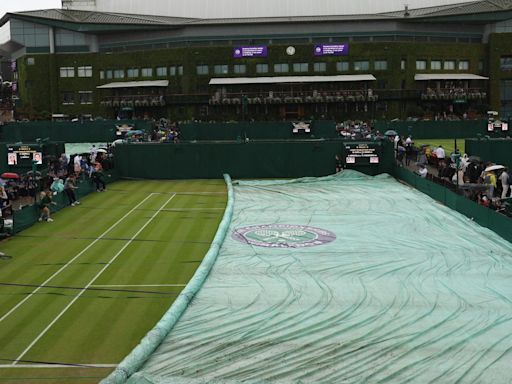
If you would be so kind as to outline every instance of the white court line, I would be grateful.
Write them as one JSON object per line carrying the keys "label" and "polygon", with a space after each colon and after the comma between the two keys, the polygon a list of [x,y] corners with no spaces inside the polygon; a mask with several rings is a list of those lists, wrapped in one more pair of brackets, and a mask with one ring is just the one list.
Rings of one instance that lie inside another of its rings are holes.
{"label": "white court line", "polygon": [[74,303],[96,280],[118,257],[133,241],[151,222],[156,216],[176,195],[172,195],[149,219],[131,238],[109,261],[92,279],[85,287],[81,289],[79,293],[74,298],[52,321],[30,344],[13,362],[12,365],[16,365],[18,361],[22,359],[25,354],[42,338],[46,333],[66,312]]}
{"label": "white court line", "polygon": [[90,285],[91,288],[99,288],[118,287],[171,287],[186,286],[186,284],[152,284],[148,285]]}
{"label": "white court line", "polygon": [[149,195],[127,213],[92,242],[81,251],[46,280],[42,283],[33,291],[27,296],[4,315],[0,319],[0,323],[13,313],[14,311],[22,305],[28,300],[36,293],[42,288],[47,285],[54,278],[58,275],[78,258],[83,254],[89,249],[104,236],[115,227],[130,214],[134,211],[141,205],[150,197],[154,194],[150,193]]}
{"label": "white court line", "polygon": [[25,368],[80,368],[84,369],[97,368],[114,368],[118,366],[118,364],[92,364],[74,365],[52,364],[25,364],[15,365],[7,364],[9,365],[4,364],[0,364],[0,369]]}

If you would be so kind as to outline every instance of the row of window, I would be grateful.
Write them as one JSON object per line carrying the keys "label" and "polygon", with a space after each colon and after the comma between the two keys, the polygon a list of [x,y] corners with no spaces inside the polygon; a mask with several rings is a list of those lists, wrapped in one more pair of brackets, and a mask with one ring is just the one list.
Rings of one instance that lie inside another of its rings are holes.
{"label": "row of window", "polygon": [[183,76],[183,66],[181,65],[167,67],[165,66],[153,68],[152,67],[138,68],[129,68],[125,71],[124,69],[109,69],[100,71],[100,79],[121,79],[128,78],[149,77],[153,77],[155,73],[157,77],[178,76]]}
{"label": "row of window", "polygon": [[[100,71],[100,79],[117,79],[147,77],[146,78],[156,77],[179,76],[183,75],[183,65],[169,66],[171,67],[163,66],[154,68],[150,67],[121,69],[108,69]],[[469,70],[469,60],[430,60],[430,70],[453,70],[457,69],[462,71]],[[278,63],[273,65],[273,73],[286,73],[290,72],[290,66],[294,73],[306,73],[310,71],[310,63]],[[350,70],[352,65],[352,71],[370,71],[370,60],[362,60],[352,62],[344,61],[336,62],[336,71],[341,72],[345,72]],[[218,64],[213,66],[213,73],[216,75],[226,75],[231,73],[238,74],[245,74],[247,71],[247,64],[236,64],[231,67],[226,64]],[[80,66],[76,68],[76,75],[79,77],[92,77],[92,66]],[[60,67],[60,78],[71,78],[75,77],[75,67]],[[388,60],[375,60],[373,63],[373,70],[378,71],[384,71],[389,69]],[[324,62],[316,62],[312,64],[313,72],[317,73],[326,72],[328,63]],[[196,71],[197,75],[210,75],[210,66],[205,64],[196,65]],[[270,66],[266,63],[256,64],[256,73],[262,74],[270,72]],[[416,60],[416,70],[427,70],[427,60]],[[406,60],[401,59],[401,70],[406,70]]]}
{"label": "row of window", "polygon": [[[453,60],[430,60],[430,70],[453,70],[457,69],[462,71],[469,70],[469,60],[457,60],[459,61]],[[416,60],[416,70],[427,70],[427,60]],[[401,65],[401,69],[404,70],[405,68],[405,60],[402,60]]]}
{"label": "row of window", "polygon": [[[92,77],[93,73],[92,68],[92,66],[78,66],[77,69],[76,73],[78,77],[87,78]],[[75,67],[60,67],[60,77],[63,78],[71,78],[75,77]]]}
{"label": "row of window", "polygon": [[[93,102],[93,92],[91,91],[79,91],[78,94],[78,98],[79,104],[86,105],[92,104]],[[76,101],[76,93],[74,92],[63,92],[62,95],[62,105],[74,105]]]}

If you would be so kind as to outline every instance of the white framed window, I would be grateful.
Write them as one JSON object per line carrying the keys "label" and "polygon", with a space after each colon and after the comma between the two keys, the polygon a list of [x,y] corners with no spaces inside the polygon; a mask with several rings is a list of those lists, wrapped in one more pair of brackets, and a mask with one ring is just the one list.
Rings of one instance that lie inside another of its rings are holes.
{"label": "white framed window", "polygon": [[196,67],[196,71],[197,75],[207,75],[209,73],[209,69],[208,65],[197,65]]}
{"label": "white framed window", "polygon": [[142,77],[152,77],[153,75],[153,68],[146,67],[141,69],[141,73]]}
{"label": "white framed window", "polygon": [[337,62],[336,65],[336,70],[339,72],[344,72],[349,71],[349,62],[343,61],[341,62]]}
{"label": "white framed window", "polygon": [[139,68],[128,68],[127,71],[127,77],[130,78],[135,78],[139,77]]}
{"label": "white framed window", "polygon": [[76,102],[74,100],[74,96],[75,96],[73,92],[63,92],[62,95],[62,105],[72,105]]}
{"label": "white framed window", "polygon": [[460,60],[458,63],[458,68],[459,70],[463,70],[465,71],[469,70],[469,61],[467,60]]}
{"label": "white framed window", "polygon": [[426,70],[427,66],[427,64],[426,60],[416,60],[416,70]]}
{"label": "white framed window", "polygon": [[368,71],[369,69],[369,61],[365,60],[361,61],[355,61],[354,64],[354,70],[357,71]]}
{"label": "white framed window", "polygon": [[402,71],[406,70],[406,61],[405,59],[401,59],[400,68]]}
{"label": "white framed window", "polygon": [[100,70],[99,75],[100,79],[105,79],[105,72],[104,70]]}
{"label": "white framed window", "polygon": [[27,57],[26,61],[27,65],[35,65],[35,58],[33,57]]}
{"label": "white framed window", "polygon": [[92,99],[93,92],[91,91],[79,91],[79,96],[80,104],[85,104],[85,105],[94,103],[93,102],[93,97]]}
{"label": "white framed window", "polygon": [[121,79],[125,78],[125,71],[122,69],[118,69],[114,70],[114,78],[117,79]]}
{"label": "white framed window", "polygon": [[71,78],[75,77],[75,71],[74,67],[60,67],[60,77],[63,78]]}
{"label": "white framed window", "polygon": [[431,60],[430,65],[430,69],[433,70],[441,70],[441,61],[439,60]]}
{"label": "white framed window", "polygon": [[77,73],[78,77],[84,78],[87,77],[87,78],[92,77],[92,66],[79,66],[77,69]]}
{"label": "white framed window", "polygon": [[374,63],[374,69],[377,70],[387,70],[388,68],[388,64],[387,60],[376,60]]}
{"label": "white framed window", "polygon": [[167,67],[157,67],[156,70],[156,75],[159,77],[166,77],[168,72],[167,71]]}
{"label": "white framed window", "polygon": [[244,64],[236,64],[233,69],[235,74],[245,74],[246,72],[246,65]]}
{"label": "white framed window", "polygon": [[455,61],[453,60],[445,60],[443,64],[443,69],[446,70],[454,70],[455,68]]}
{"label": "white framed window", "polygon": [[109,69],[108,68],[105,72],[105,75],[106,79],[113,79],[113,70]]}
{"label": "white framed window", "polygon": [[267,73],[269,72],[269,68],[268,64],[267,64],[261,63],[263,64],[256,64],[256,73]]}
{"label": "white framed window", "polygon": [[285,73],[289,72],[289,64],[287,63],[281,63],[277,64],[274,64],[274,72],[277,73]]}
{"label": "white framed window", "polygon": [[325,72],[327,69],[327,63],[325,62],[317,62],[315,63],[314,64],[314,72]]}
{"label": "white framed window", "polygon": [[228,74],[229,72],[229,70],[228,65],[224,64],[220,65],[214,65],[214,74],[218,74],[216,75],[223,74]]}
{"label": "white framed window", "polygon": [[294,63],[293,66],[293,71],[299,73],[308,72],[309,68],[309,64],[307,63]]}

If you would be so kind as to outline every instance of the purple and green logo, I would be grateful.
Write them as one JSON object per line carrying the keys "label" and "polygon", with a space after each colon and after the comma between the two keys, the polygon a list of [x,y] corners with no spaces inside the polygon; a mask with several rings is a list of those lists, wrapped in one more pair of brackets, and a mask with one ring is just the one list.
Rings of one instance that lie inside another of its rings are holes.
{"label": "purple and green logo", "polygon": [[331,242],[336,239],[336,235],[329,231],[322,229],[308,226],[284,224],[269,224],[267,225],[258,225],[239,228],[232,233],[232,238],[240,242],[257,246],[273,248],[302,248],[316,246]]}

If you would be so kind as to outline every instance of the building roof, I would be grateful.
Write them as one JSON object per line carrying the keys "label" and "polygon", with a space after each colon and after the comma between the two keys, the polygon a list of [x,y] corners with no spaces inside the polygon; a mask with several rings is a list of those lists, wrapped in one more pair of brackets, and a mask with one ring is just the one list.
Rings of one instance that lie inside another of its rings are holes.
{"label": "building roof", "polygon": [[449,73],[445,74],[416,74],[414,78],[416,81],[435,80],[487,80],[490,78],[482,76],[473,74],[455,73]]}
{"label": "building roof", "polygon": [[288,83],[307,83],[330,82],[368,81],[373,81],[377,79],[371,74],[363,74],[361,75],[347,75],[325,76],[288,76],[266,77],[251,77],[229,78],[212,78],[209,83],[209,85],[225,85],[248,84],[265,84]]}
{"label": "building roof", "polygon": [[124,88],[147,87],[167,87],[170,81],[167,80],[158,80],[154,81],[137,81],[119,82],[115,82],[109,83],[102,85],[96,87],[99,89],[105,89]]}
{"label": "building roof", "polygon": [[[421,21],[451,18],[471,16],[471,22],[489,22],[488,14],[492,14],[492,20],[502,20],[512,18],[511,13],[506,11],[512,11],[512,0],[481,0],[473,2],[413,9],[409,9],[406,14],[405,10],[373,14],[357,15],[336,15],[314,16],[284,17],[227,18],[219,19],[203,19],[148,15],[142,15],[62,9],[50,9],[10,13],[6,14],[0,21],[1,26],[12,16],[34,19],[44,20],[48,23],[65,23],[69,25],[77,24],[82,26],[81,30],[86,30],[83,25],[97,26],[93,29],[98,30],[98,25],[134,26],[160,28],[173,28],[188,25],[204,25],[254,23],[286,23],[309,22],[344,21],[383,20]],[[478,14],[482,15],[480,20]]]}

